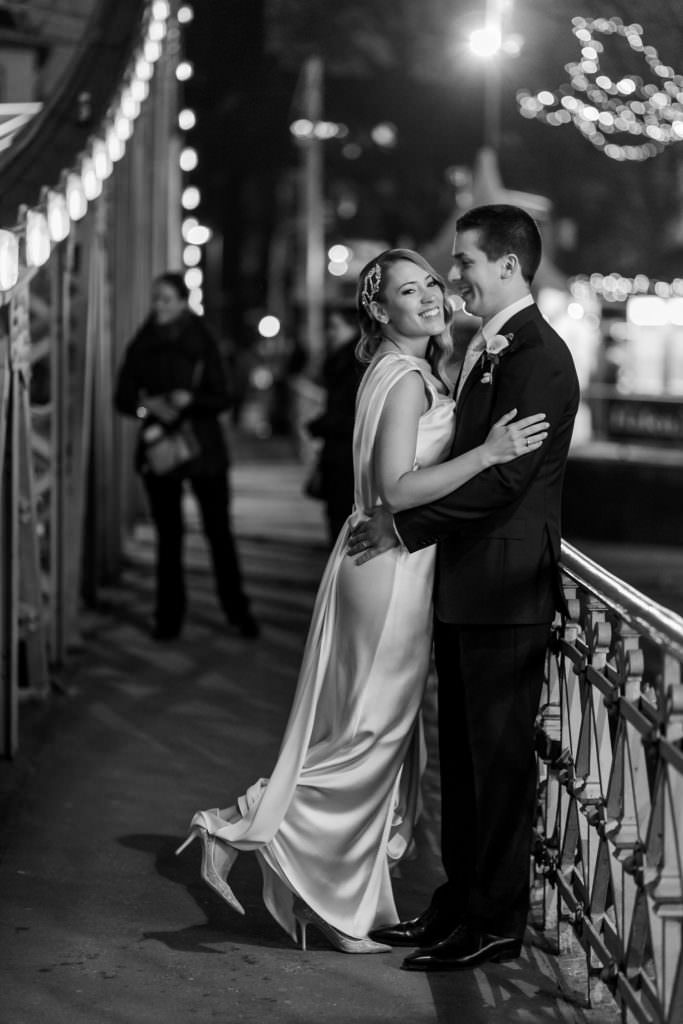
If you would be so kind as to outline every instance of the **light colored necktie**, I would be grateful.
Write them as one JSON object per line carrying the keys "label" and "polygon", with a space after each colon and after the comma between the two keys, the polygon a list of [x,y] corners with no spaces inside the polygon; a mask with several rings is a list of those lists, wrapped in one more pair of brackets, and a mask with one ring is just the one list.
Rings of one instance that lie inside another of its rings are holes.
{"label": "light colored necktie", "polygon": [[484,351],[486,346],[486,340],[482,331],[478,330],[470,341],[466,351],[458,384],[456,395],[456,401],[458,400],[466,380],[476,363]]}

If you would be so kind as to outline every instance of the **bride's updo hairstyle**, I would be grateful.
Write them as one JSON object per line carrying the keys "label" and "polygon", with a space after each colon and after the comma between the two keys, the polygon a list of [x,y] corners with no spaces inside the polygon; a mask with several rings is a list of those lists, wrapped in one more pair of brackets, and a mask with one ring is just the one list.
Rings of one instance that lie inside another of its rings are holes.
{"label": "bride's updo hairstyle", "polygon": [[451,386],[445,371],[446,366],[454,348],[449,325],[453,318],[453,309],[447,298],[445,281],[421,254],[409,249],[397,248],[384,251],[367,263],[359,275],[356,298],[361,336],[355,351],[359,361],[366,364],[371,361],[383,338],[383,324],[376,319],[371,308],[373,302],[383,303],[389,268],[400,260],[412,262],[433,277],[441,291],[444,299],[444,318],[447,326],[444,331],[431,337],[427,348],[426,357],[433,372],[447,387]]}

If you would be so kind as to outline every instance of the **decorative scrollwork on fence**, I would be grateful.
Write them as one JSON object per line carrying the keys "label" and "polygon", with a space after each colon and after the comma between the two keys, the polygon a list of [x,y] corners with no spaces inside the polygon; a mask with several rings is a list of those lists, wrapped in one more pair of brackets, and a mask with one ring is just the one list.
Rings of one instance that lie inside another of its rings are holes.
{"label": "decorative scrollwork on fence", "polygon": [[565,544],[563,548],[564,586],[570,617],[556,622],[548,662],[546,698],[538,724],[547,755],[541,760],[540,815],[535,851],[536,873],[544,888],[546,925],[556,927],[559,952],[578,942],[586,954],[586,994],[590,999],[597,978],[608,987],[621,1007],[622,1020],[668,1024],[683,1020],[683,691],[683,620],[618,580]]}

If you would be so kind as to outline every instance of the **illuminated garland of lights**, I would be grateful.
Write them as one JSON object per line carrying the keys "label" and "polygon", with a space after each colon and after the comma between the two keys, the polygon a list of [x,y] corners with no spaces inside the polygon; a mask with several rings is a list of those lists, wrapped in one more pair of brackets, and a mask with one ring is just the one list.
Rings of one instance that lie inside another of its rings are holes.
{"label": "illuminated garland of lights", "polygon": [[[660,153],[667,146],[683,139],[683,76],[661,62],[656,48],[644,44],[642,27],[638,24],[625,25],[618,17],[590,19],[578,17],[572,19],[572,30],[581,46],[581,60],[565,66],[571,81],[562,85],[554,93],[544,90],[534,95],[525,90],[516,93],[520,111],[525,118],[536,118],[553,127],[571,123],[597,148],[613,160],[646,160]],[[604,51],[604,45],[593,37],[595,33],[607,36],[618,36],[625,40],[633,52],[641,56],[658,81],[647,83],[634,74],[615,81],[600,70],[600,56]],[[634,144],[620,144],[608,138],[616,134],[632,136]]]}
{"label": "illuminated garland of lights", "polygon": [[72,166],[63,168],[59,182],[43,186],[38,205],[32,207],[22,204],[19,209],[19,223],[11,228],[0,230],[0,297],[4,302],[20,280],[24,268],[39,267],[49,260],[53,247],[68,236],[74,224],[85,216],[89,205],[102,194],[104,181],[113,173],[115,163],[123,158],[128,140],[132,137],[136,121],[149,93],[149,85],[166,40],[171,11],[168,0],[148,0],[141,39],[130,61],[121,85],[101,124],[96,127]]}
{"label": "illuminated garland of lights", "polygon": [[[184,271],[184,281],[189,293],[188,300],[189,307],[201,315],[204,311],[204,272],[202,265],[204,258],[204,247],[211,238],[211,228],[189,214],[197,211],[202,201],[202,194],[197,185],[184,184],[180,198],[183,216],[180,228],[183,243],[182,260]],[[200,161],[199,155],[194,145],[184,144],[178,160],[182,173],[188,174],[196,170]],[[184,105],[182,110],[178,114],[178,128],[183,132],[188,132],[197,126],[197,114]],[[187,82],[195,75],[195,70],[190,60],[180,60],[175,71],[175,76],[179,83]],[[186,26],[195,18],[195,11],[192,5],[184,2],[177,10],[178,25]]]}
{"label": "illuminated garland of lights", "polygon": [[[184,184],[181,196],[181,204],[183,211],[181,230],[184,246],[182,255],[184,270],[184,280],[189,292],[188,302],[192,310],[199,315],[204,313],[203,298],[204,273],[201,265],[203,261],[203,247],[211,238],[210,228],[200,223],[196,216],[189,216],[197,210],[201,202],[201,194],[199,188],[191,184]],[[194,146],[184,145],[179,156],[179,165],[182,172],[190,173],[196,169],[199,163],[199,156]],[[181,131],[186,133],[196,127],[197,119],[195,111],[186,106],[178,112],[178,126]],[[194,68],[190,61],[183,59],[178,63],[175,73],[178,81],[181,85],[193,78]],[[191,4],[185,3],[178,8],[177,17],[179,25],[184,26],[190,23],[194,17],[194,10]]]}
{"label": "illuminated garland of lights", "polygon": [[639,274],[632,278],[626,278],[617,273],[611,273],[606,275],[595,273],[589,276],[580,275],[571,279],[569,286],[571,294],[576,297],[588,286],[596,295],[609,302],[622,302],[634,295],[653,295],[663,298],[670,298],[683,296],[683,278],[676,278],[669,282],[650,279],[646,274]]}

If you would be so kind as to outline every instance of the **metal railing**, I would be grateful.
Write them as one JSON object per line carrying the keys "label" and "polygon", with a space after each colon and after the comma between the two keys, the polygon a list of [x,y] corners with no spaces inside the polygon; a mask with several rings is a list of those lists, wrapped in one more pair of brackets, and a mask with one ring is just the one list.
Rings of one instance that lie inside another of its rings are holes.
{"label": "metal railing", "polygon": [[557,622],[548,658],[547,687],[539,721],[542,750],[538,831],[535,855],[536,872],[544,889],[545,927],[555,929],[559,954],[583,950],[585,997],[600,1002],[606,986],[620,1007],[623,1020],[649,1024],[673,1024],[683,1019],[683,628],[683,619],[638,592],[565,543],[562,558],[568,616]]}

